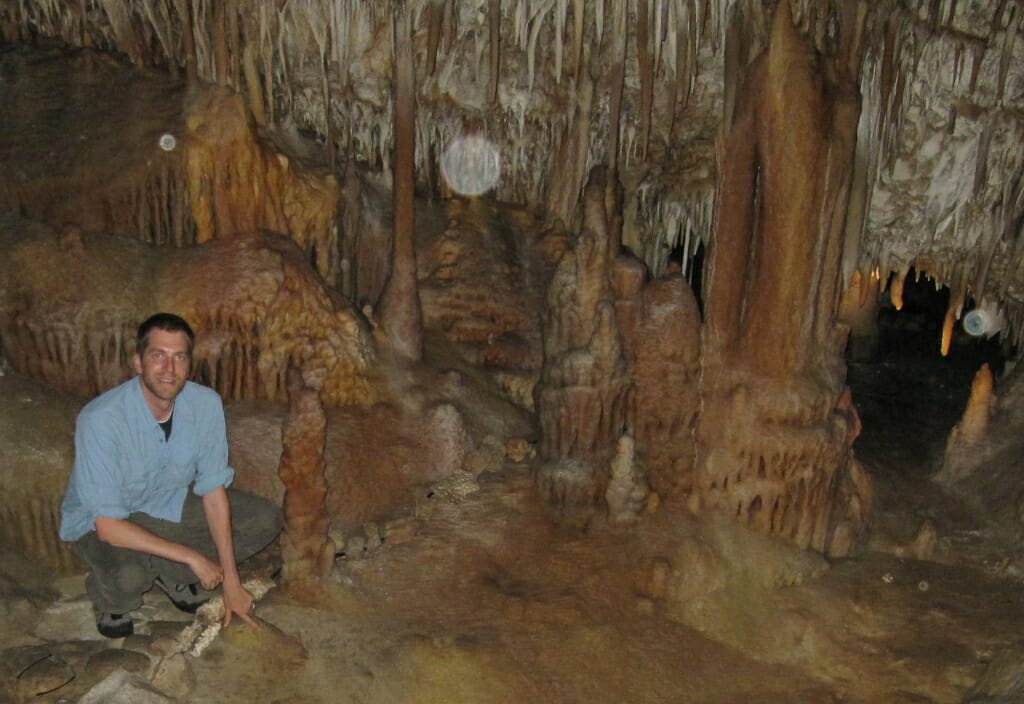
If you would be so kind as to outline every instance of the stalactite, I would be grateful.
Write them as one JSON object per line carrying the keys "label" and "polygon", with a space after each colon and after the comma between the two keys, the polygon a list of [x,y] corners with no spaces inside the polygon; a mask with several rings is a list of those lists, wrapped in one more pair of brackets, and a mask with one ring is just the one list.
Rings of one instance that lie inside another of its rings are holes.
{"label": "stalactite", "polygon": [[[356,149],[356,157],[374,166],[387,160],[390,147],[390,129],[386,122],[386,105],[367,92],[356,93],[356,100],[339,105],[338,96],[347,93],[363,61],[379,67],[376,59],[381,11],[377,5],[342,0],[317,7],[315,24],[328,27],[329,65],[342,69],[329,77],[330,112],[325,105],[323,85],[311,92],[317,72],[308,70],[317,57],[314,38],[306,29],[305,2],[278,3],[268,0],[252,3],[252,13],[240,2],[212,3],[207,0],[147,0],[147,4],[127,12],[132,22],[142,25],[138,37],[152,37],[152,56],[147,48],[147,60],[160,62],[159,53],[167,51],[165,37],[178,38],[170,50],[176,55],[164,57],[167,64],[194,66],[195,77],[241,87],[259,124],[292,123],[302,129],[315,129],[321,137],[333,129],[334,136],[325,140]],[[518,34],[512,34],[529,55],[532,39],[536,73],[555,77],[564,38],[574,37],[571,55],[579,55],[570,70],[574,75],[585,68],[586,36],[600,23],[603,36],[606,8],[589,7],[580,0],[545,0],[541,2],[515,2],[509,15],[516,20]],[[509,130],[509,163],[514,165],[496,191],[496,196],[509,200],[526,198],[538,203],[543,197],[548,173],[535,167],[531,151],[522,145],[551,142],[544,120],[538,118],[537,105],[515,99],[508,109],[521,117],[519,132]],[[476,28],[474,36],[486,35],[487,13],[474,14],[449,2],[439,2],[443,9],[442,34],[450,37],[459,14],[471,22],[483,17],[483,26]],[[640,114],[628,108],[619,131],[624,146],[643,143],[630,141]],[[116,43],[108,26],[93,30],[107,44]],[[424,144],[423,154],[438,153],[438,144]],[[360,81],[359,91],[373,90],[373,82]],[[165,14],[176,27],[161,27]],[[441,38],[438,45],[454,45],[454,41]],[[633,96],[627,96],[624,105],[635,105]],[[662,50],[660,39],[652,46],[657,53]]]}
{"label": "stalactite", "polygon": [[387,343],[397,356],[407,361],[418,361],[422,356],[422,317],[416,273],[414,205],[415,174],[415,93],[413,56],[409,6],[403,0],[395,4],[393,32],[395,74],[394,108],[395,140],[393,197],[394,243],[391,272],[382,294],[379,306],[380,326],[387,336]]}
{"label": "stalactite", "polygon": [[279,84],[282,88],[284,93],[284,101],[288,108],[294,110],[295,104],[292,86],[291,64],[285,49],[285,38],[287,27],[285,20],[286,14],[290,7],[286,4],[277,8],[276,17],[277,34],[276,38],[277,48],[277,56],[280,63],[280,77]]}
{"label": "stalactite", "polygon": [[584,69],[585,6],[584,0],[573,0],[573,30],[574,52],[574,65],[573,69],[576,87],[580,85]]}
{"label": "stalactite", "polygon": [[555,0],[541,0],[539,8],[530,14],[528,25],[527,56],[527,90],[532,92],[536,71],[536,56],[538,39],[543,28],[546,15],[554,5]]}
{"label": "stalactite", "polygon": [[[0,340],[3,356],[14,369],[59,389],[88,398],[124,380],[135,326],[153,310],[179,310],[197,331],[196,368],[215,372],[212,382],[225,397],[236,398],[251,391],[261,398],[280,399],[281,389],[277,380],[290,360],[325,364],[329,371],[323,383],[323,397],[327,403],[362,403],[374,395],[367,371],[373,354],[368,333],[352,312],[338,306],[295,244],[284,237],[258,234],[235,240],[219,240],[188,250],[159,249],[128,238],[83,236],[80,247],[43,229],[35,236],[14,241],[9,236],[0,257],[0,273],[11,286],[0,299]],[[55,281],[45,273],[73,265],[79,275],[75,280]],[[66,288],[87,285],[91,297],[69,299]],[[25,224],[9,216],[0,220],[0,234]],[[253,320],[260,320],[259,337],[254,340],[250,331]],[[74,301],[56,306],[55,301]]]}
{"label": "stalactite", "polygon": [[239,0],[224,0],[228,5],[226,15],[227,23],[228,75],[228,85],[237,90],[241,88],[241,60],[243,53],[239,43],[241,39],[239,20]]}
{"label": "stalactite", "polygon": [[212,75],[216,83],[225,86],[229,85],[228,72],[229,57],[227,19],[227,4],[226,0],[213,1],[212,28],[213,57],[213,70]]}
{"label": "stalactite", "polygon": [[496,106],[498,102],[500,83],[501,49],[501,31],[500,27],[501,17],[501,0],[489,0],[489,96],[488,101],[491,106]]}
{"label": "stalactite", "polygon": [[268,120],[264,105],[264,96],[263,87],[260,79],[256,59],[256,43],[246,43],[244,50],[242,62],[245,87],[245,94],[247,98],[247,104],[256,124],[260,126],[267,126]]}
{"label": "stalactite", "polygon": [[270,13],[266,4],[262,2],[259,7],[259,13],[257,24],[259,31],[259,52],[262,70],[264,94],[261,99],[265,107],[267,124],[274,124],[276,120],[276,114],[274,94],[274,78],[275,68],[273,59],[274,47],[271,23],[276,16]]}
{"label": "stalactite", "polygon": [[627,7],[626,0],[611,0],[612,21],[609,54],[612,65],[609,78],[610,84],[608,140],[607,150],[608,168],[605,198],[606,215],[609,219],[609,250],[613,255],[617,254],[622,240],[622,222],[619,171],[620,137],[626,56],[626,31]]}
{"label": "stalactite", "polygon": [[[436,68],[437,56],[440,42],[445,0],[433,0],[426,4],[427,42],[425,72],[426,76],[433,76]],[[491,37],[493,42],[494,34],[492,30]],[[493,12],[493,2],[491,11]]]}
{"label": "stalactite", "polygon": [[319,51],[320,85],[320,90],[323,103],[324,139],[325,160],[327,161],[329,171],[333,173],[335,160],[335,147],[333,137],[331,106],[331,94],[328,76],[329,72],[328,59],[331,52],[331,37],[328,23],[324,22],[322,18],[314,15],[314,13],[310,8],[307,12],[306,18],[309,24],[310,31],[313,36]]}
{"label": "stalactite", "polygon": [[143,64],[139,43],[134,30],[129,7],[120,0],[100,0],[100,5],[108,18],[115,38],[116,45],[120,47],[122,51],[126,52],[134,63]]}
{"label": "stalactite", "polygon": [[57,537],[60,520],[59,501],[55,499],[45,501],[38,496],[26,495],[22,489],[9,489],[3,492],[3,498],[0,502],[0,544],[39,561],[43,564],[63,574],[72,574],[78,567],[78,562],[66,545],[60,542]]}
{"label": "stalactite", "polygon": [[944,357],[948,355],[956,322],[960,319],[961,314],[967,295],[967,284],[970,274],[970,268],[959,264],[955,267],[950,286],[950,298],[943,324],[940,345],[940,354]]}
{"label": "stalactite", "polygon": [[894,273],[889,285],[890,289],[890,299],[894,308],[898,311],[902,310],[904,302],[903,296],[906,276],[909,270],[909,265],[904,265]]}
{"label": "stalactite", "polygon": [[1018,24],[1015,14],[1021,11],[1019,6],[1011,6],[1004,31],[1003,42],[1000,53],[996,93],[999,101],[1004,99],[1006,83],[1010,65],[1014,58],[1014,46],[1017,38]]}
{"label": "stalactite", "polygon": [[[681,265],[684,272],[692,270],[693,259],[701,242],[710,238],[715,209],[715,183],[710,180],[699,180],[693,183],[687,183],[682,190],[662,190],[663,182],[643,183],[636,193],[636,219],[647,224],[648,230],[639,242],[626,242],[634,251],[638,251],[653,276],[662,276],[668,262],[668,256],[682,245],[681,256]],[[633,229],[641,228],[638,223]]]}
{"label": "stalactite", "polygon": [[650,45],[651,24],[652,20],[651,14],[652,10],[648,0],[638,0],[637,9],[637,25],[636,29],[637,49],[641,87],[640,111],[641,119],[640,151],[641,159],[646,160],[651,128],[653,98],[654,94],[654,73],[655,67]]}

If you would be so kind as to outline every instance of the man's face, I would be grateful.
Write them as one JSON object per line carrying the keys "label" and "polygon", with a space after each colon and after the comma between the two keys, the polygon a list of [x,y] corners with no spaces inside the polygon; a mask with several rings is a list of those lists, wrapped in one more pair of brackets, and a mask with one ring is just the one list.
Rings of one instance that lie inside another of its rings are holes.
{"label": "man's face", "polygon": [[191,360],[186,333],[178,331],[172,332],[153,328],[149,334],[147,347],[141,356],[136,354],[134,358],[136,371],[140,375],[144,389],[154,396],[165,401],[172,401],[182,389],[189,375]]}

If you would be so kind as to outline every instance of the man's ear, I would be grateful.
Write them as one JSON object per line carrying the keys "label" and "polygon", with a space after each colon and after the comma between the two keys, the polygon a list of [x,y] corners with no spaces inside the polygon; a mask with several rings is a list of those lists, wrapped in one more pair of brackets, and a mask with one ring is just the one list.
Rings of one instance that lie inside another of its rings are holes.
{"label": "man's ear", "polygon": [[142,374],[142,363],[140,355],[136,353],[133,357],[133,361],[135,370],[137,374]]}

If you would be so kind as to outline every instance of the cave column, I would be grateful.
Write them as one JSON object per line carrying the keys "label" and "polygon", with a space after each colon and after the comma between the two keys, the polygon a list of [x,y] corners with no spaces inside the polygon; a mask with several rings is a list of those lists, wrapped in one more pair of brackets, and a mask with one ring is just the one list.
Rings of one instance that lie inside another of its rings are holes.
{"label": "cave column", "polygon": [[401,0],[394,5],[393,31],[395,75],[393,180],[394,242],[391,273],[384,287],[378,307],[380,325],[387,338],[387,344],[398,357],[412,362],[422,359],[422,316],[416,273],[414,206],[415,182],[415,93],[413,53],[410,10],[407,2]]}
{"label": "cave column", "polygon": [[842,242],[853,164],[858,108],[846,71],[826,69],[826,60],[793,25],[788,2],[777,5],[768,50],[746,71],[724,146],[715,231],[707,269],[708,288],[701,383],[703,409],[697,431],[698,469],[690,507],[723,512],[761,531],[830,554],[846,554],[861,531],[870,499],[870,483],[853,456],[852,445],[860,426],[845,383],[843,351],[845,328],[836,323]]}
{"label": "cave column", "polygon": [[282,429],[282,452],[278,472],[285,489],[283,505],[284,529],[281,540],[282,552],[282,579],[285,586],[301,588],[314,583],[328,574],[333,564],[335,547],[328,535],[329,522],[326,509],[327,486],[325,476],[326,420],[318,388],[308,383],[296,368],[290,367],[287,373],[289,410]]}

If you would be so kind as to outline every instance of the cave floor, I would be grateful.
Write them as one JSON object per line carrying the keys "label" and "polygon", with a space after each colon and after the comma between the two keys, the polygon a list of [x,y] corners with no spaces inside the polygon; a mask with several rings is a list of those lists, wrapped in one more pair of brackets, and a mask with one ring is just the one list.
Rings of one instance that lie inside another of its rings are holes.
{"label": "cave floor", "polygon": [[[889,383],[883,367],[850,371],[865,400],[865,461],[875,477],[880,517],[868,551],[825,566],[788,549],[721,537],[720,528],[665,506],[631,528],[613,528],[595,519],[587,530],[559,527],[536,498],[527,464],[481,475],[468,491],[437,491],[417,509],[419,530],[409,540],[338,558],[331,576],[315,589],[274,587],[259,604],[260,629],[231,625],[199,657],[185,656],[185,669],[154,676],[167,640],[189,620],[152,592],[137,620],[140,635],[119,642],[97,639],[80,575],[60,577],[9,552],[0,556],[0,604],[4,612],[1,702],[75,702],[118,666],[190,702],[717,702],[918,702],[1011,701],[1023,678],[1024,593],[1018,580],[985,559],[967,559],[955,536],[973,536],[974,545],[983,544],[984,533],[954,500],[930,502],[920,480],[935,452],[906,453],[900,423],[875,423],[888,395],[869,396]],[[940,536],[934,559],[911,559],[899,547],[924,517],[938,524]],[[166,701],[124,682],[100,701]],[[272,549],[247,569],[249,576],[273,576],[280,561]],[[715,559],[724,544],[737,551],[745,577]]]}

